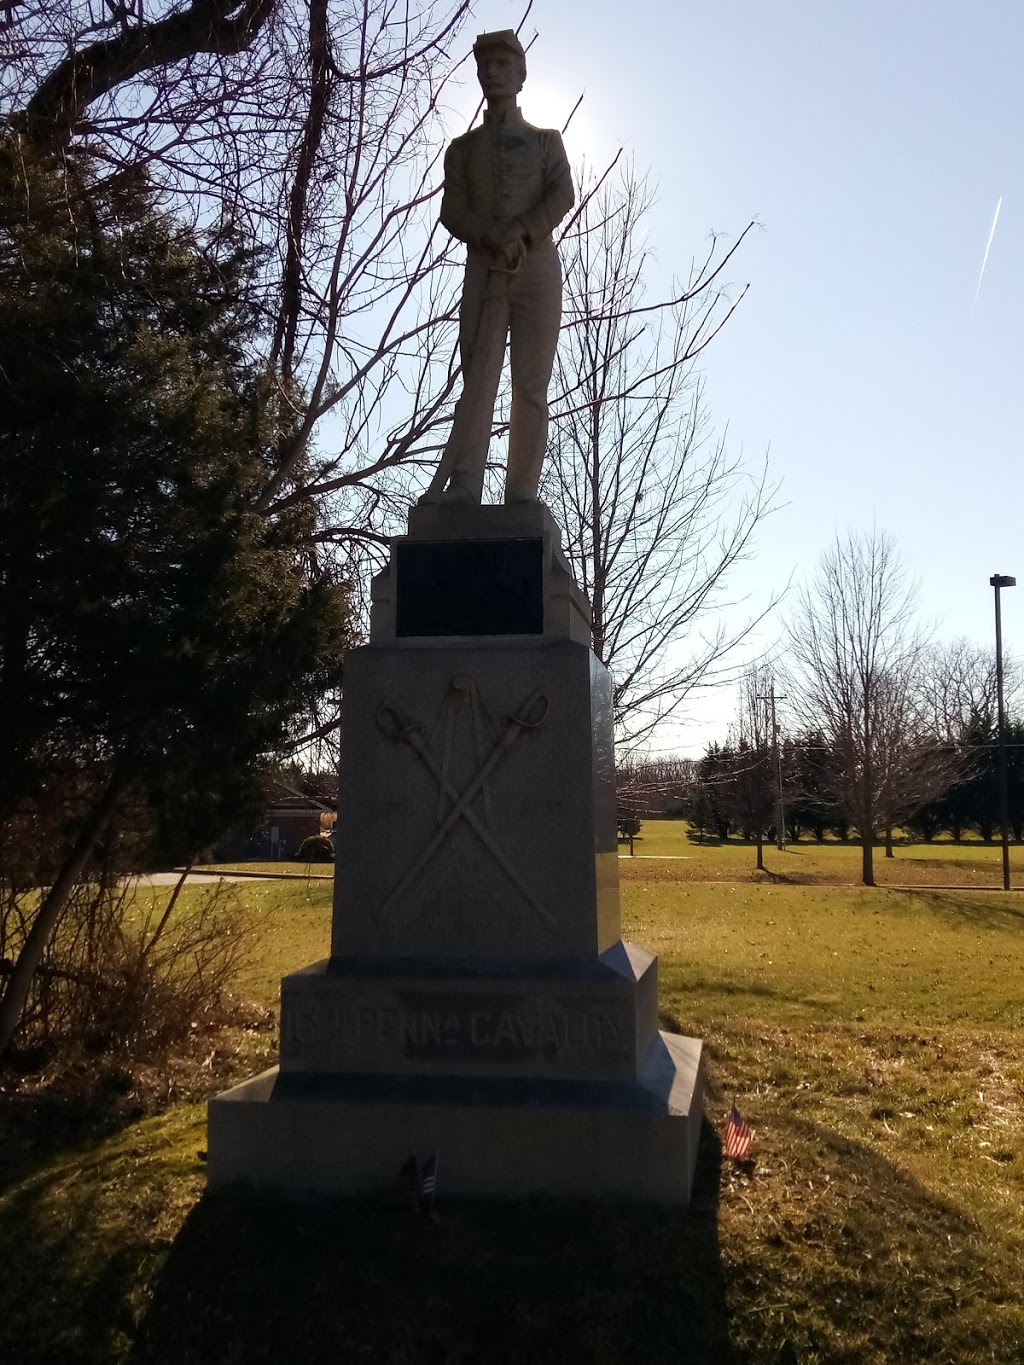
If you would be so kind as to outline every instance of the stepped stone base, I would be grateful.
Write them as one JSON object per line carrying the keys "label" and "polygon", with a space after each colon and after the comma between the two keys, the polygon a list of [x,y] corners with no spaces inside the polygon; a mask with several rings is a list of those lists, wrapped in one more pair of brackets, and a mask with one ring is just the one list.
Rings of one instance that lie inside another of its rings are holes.
{"label": "stepped stone base", "polygon": [[440,1197],[510,1198],[536,1195],[688,1204],[703,1114],[701,1043],[658,1031],[656,957],[620,939],[612,679],[590,649],[590,606],[572,579],[554,522],[541,505],[416,509],[372,589],[371,642],[346,656],[334,909],[330,958],[283,978],[280,1066],[210,1101],[208,1175],[213,1188],[239,1182],[289,1195],[390,1196],[407,1158],[438,1157]]}
{"label": "stepped stone base", "polygon": [[613,1082],[515,1078],[282,1074],[277,1067],[216,1097],[209,1105],[209,1184],[214,1188],[242,1182],[288,1195],[315,1194],[372,1197],[394,1190],[399,1169],[411,1153],[421,1160],[436,1152],[442,1197],[520,1197],[543,1194],[574,1198],[616,1198],[686,1206],[693,1178],[702,1114],[701,1042],[661,1032],[649,1047],[636,1081]]}

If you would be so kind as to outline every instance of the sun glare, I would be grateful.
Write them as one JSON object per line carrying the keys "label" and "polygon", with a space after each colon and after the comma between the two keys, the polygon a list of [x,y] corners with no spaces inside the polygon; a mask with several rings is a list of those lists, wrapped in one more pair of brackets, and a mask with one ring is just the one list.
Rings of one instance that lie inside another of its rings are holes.
{"label": "sun glare", "polygon": [[555,128],[561,131],[571,116],[571,120],[563,136],[567,154],[574,169],[583,159],[590,165],[595,164],[602,154],[602,139],[588,107],[589,101],[585,98],[573,114],[573,108],[581,92],[567,94],[564,88],[556,89],[536,80],[531,74],[519,99],[524,117],[534,126]]}

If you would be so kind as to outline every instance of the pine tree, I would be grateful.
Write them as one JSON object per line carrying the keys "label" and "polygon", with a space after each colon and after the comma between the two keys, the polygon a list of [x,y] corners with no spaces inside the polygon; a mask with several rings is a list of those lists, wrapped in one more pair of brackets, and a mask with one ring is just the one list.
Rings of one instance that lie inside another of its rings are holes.
{"label": "pine tree", "polygon": [[308,695],[327,686],[347,637],[345,598],[331,583],[310,581],[303,547],[310,528],[302,502],[271,521],[253,511],[286,417],[267,374],[249,360],[248,341],[258,324],[245,283],[253,259],[230,231],[201,240],[158,213],[152,193],[138,174],[97,191],[85,164],[28,153],[19,139],[0,141],[0,715],[0,850],[34,811],[62,812],[35,871],[45,892],[0,1006],[0,1055],[6,1049],[27,995],[35,962],[111,819],[128,802],[147,808],[156,840],[166,853],[188,854],[238,821],[258,797],[256,761],[279,746]]}

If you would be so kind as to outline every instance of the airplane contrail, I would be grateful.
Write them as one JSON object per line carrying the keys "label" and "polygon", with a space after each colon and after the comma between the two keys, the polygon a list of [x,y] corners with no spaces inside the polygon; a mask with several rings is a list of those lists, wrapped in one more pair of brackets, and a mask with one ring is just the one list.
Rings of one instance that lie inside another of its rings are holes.
{"label": "airplane contrail", "polygon": [[1002,197],[1000,194],[996,207],[982,262],[972,307],[972,312],[978,300],[998,220],[1002,202]]}

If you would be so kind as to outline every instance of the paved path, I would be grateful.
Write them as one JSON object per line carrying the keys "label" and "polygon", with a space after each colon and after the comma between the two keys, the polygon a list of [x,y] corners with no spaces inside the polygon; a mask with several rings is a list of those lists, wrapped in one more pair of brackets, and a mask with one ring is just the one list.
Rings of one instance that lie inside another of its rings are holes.
{"label": "paved path", "polygon": [[[905,884],[895,883],[879,883],[875,889],[888,889],[906,891],[918,891],[929,890],[966,892],[970,891],[979,892],[996,892],[1003,893],[1003,888],[1001,884],[940,884],[918,883]],[[1018,887],[1011,887],[1011,891],[1020,891],[1024,888]]]}
{"label": "paved path", "polygon": [[[194,871],[189,874],[186,885],[201,882],[215,882],[219,881],[242,882],[256,879],[265,880],[299,881],[311,879],[333,880],[333,874],[319,873],[299,874],[291,873],[241,872],[206,872]],[[174,886],[181,878],[181,870],[144,875],[138,878],[138,884],[142,886]]]}
{"label": "paved path", "polygon": [[[137,885],[144,886],[173,886],[180,880],[181,872],[163,872],[139,876]],[[214,882],[222,880],[231,881],[245,880],[245,877],[229,874],[190,873],[186,884],[202,882]]]}

